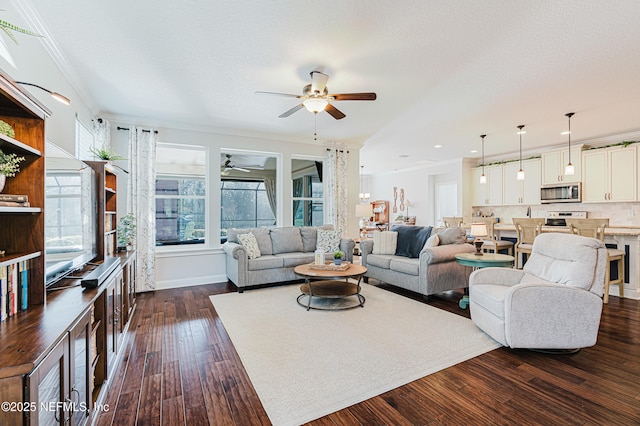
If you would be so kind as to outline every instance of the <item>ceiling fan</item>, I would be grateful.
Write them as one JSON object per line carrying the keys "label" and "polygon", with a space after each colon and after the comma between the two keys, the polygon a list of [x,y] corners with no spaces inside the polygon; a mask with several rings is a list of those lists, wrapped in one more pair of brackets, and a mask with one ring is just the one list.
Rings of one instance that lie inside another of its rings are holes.
{"label": "ceiling fan", "polygon": [[291,115],[300,109],[305,108],[315,114],[324,110],[337,120],[343,119],[346,115],[331,104],[330,101],[340,101],[355,100],[372,101],[376,99],[376,92],[359,93],[329,94],[326,84],[329,77],[324,73],[317,71],[310,72],[312,83],[305,86],[302,91],[302,95],[289,94],[273,92],[258,91],[255,93],[264,94],[268,94],[303,99],[302,103],[286,111],[278,117],[285,118]]}
{"label": "ceiling fan", "polygon": [[252,171],[247,168],[260,168],[260,165],[247,166],[243,166],[243,167],[232,164],[231,156],[233,155],[229,154],[225,154],[226,159],[221,167],[221,173],[225,175],[234,170],[248,173]]}

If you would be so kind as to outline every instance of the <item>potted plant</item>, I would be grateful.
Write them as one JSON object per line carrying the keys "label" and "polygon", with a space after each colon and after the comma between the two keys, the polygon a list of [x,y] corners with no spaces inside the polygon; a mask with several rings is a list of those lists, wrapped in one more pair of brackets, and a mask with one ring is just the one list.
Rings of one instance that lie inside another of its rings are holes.
{"label": "potted plant", "polygon": [[131,212],[121,218],[118,224],[117,232],[118,240],[118,249],[121,250],[125,249],[130,250],[132,247],[136,234],[136,228],[135,217]]}
{"label": "potted plant", "polygon": [[25,160],[25,157],[20,157],[13,153],[5,154],[0,148],[0,192],[3,190],[7,177],[14,177],[16,173],[20,171],[19,164],[20,162]]}
{"label": "potted plant", "polygon": [[334,252],[334,264],[337,265],[341,265],[342,260],[344,256],[344,252],[338,250]]}
{"label": "potted plant", "polygon": [[89,150],[93,155],[102,160],[108,161],[125,160],[127,159],[119,155],[109,148],[105,148],[104,145],[102,148],[98,148],[92,147]]}

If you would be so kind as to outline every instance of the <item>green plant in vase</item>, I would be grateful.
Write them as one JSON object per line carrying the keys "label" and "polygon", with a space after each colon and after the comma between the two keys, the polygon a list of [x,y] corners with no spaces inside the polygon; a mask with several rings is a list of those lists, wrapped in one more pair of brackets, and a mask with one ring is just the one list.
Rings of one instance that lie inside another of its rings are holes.
{"label": "green plant in vase", "polygon": [[131,248],[135,239],[136,235],[136,224],[135,217],[131,212],[121,218],[119,221],[117,229],[118,244],[118,248],[121,249],[127,248],[127,249]]}
{"label": "green plant in vase", "polygon": [[104,146],[100,148],[91,147],[89,150],[91,154],[98,158],[102,160],[109,161],[126,160],[126,158],[119,155],[109,148],[105,148]]}
{"label": "green plant in vase", "polygon": [[0,148],[0,192],[2,191],[6,182],[6,177],[14,177],[20,170],[19,163],[26,159],[13,153],[5,154]]}
{"label": "green plant in vase", "polygon": [[334,264],[337,265],[341,265],[342,260],[344,256],[344,252],[339,250],[338,250],[334,252]]}

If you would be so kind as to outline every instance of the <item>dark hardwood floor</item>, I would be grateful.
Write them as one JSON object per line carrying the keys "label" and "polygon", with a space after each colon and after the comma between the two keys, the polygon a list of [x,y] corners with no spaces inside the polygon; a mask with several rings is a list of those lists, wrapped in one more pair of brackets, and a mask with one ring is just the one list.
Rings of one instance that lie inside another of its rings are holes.
{"label": "dark hardwood floor", "polygon": [[[640,425],[640,301],[611,297],[603,312],[597,345],[572,355],[548,355],[529,351],[500,348],[309,423],[316,425]],[[110,410],[100,412],[97,425],[269,425],[269,420],[227,335],[207,296],[236,290],[233,286],[223,283],[139,294],[137,310],[130,326],[121,362],[106,398]],[[453,292],[432,298],[426,303],[469,318],[468,311],[461,311],[456,304],[462,292]],[[420,296],[382,285],[379,286],[421,301]]]}

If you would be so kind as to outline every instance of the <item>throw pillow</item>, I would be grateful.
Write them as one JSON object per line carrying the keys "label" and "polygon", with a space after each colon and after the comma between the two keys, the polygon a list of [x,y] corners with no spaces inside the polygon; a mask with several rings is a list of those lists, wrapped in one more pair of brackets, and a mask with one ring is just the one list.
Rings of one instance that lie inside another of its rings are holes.
{"label": "throw pillow", "polygon": [[397,243],[395,254],[401,256],[412,258],[418,258],[422,249],[430,235],[432,227],[430,226],[425,227],[421,226],[393,225],[390,231],[394,231],[398,232]]}
{"label": "throw pillow", "polygon": [[446,228],[438,233],[440,241],[440,245],[459,244],[466,243],[466,233],[464,229],[460,227],[449,227],[451,228]]}
{"label": "throw pillow", "polygon": [[391,255],[395,254],[397,243],[398,232],[392,231],[377,231],[377,230],[373,232],[373,249],[372,254],[382,254]]}
{"label": "throw pillow", "polygon": [[321,248],[327,253],[336,251],[339,249],[341,236],[339,231],[318,229],[317,232],[317,241],[316,248]]}
{"label": "throw pillow", "polygon": [[245,247],[249,259],[253,259],[257,258],[261,256],[257,241],[253,233],[249,232],[250,233],[240,234],[237,237],[243,247]]}
{"label": "throw pillow", "polygon": [[435,247],[439,245],[440,244],[440,240],[438,234],[433,234],[435,235],[431,235],[427,240],[424,246],[424,248]]}
{"label": "throw pillow", "polygon": [[334,229],[333,225],[327,224],[329,225],[322,225],[317,227],[313,226],[304,226],[300,227],[300,232],[302,237],[303,245],[303,252],[315,252],[317,245],[317,229],[333,230]]}

